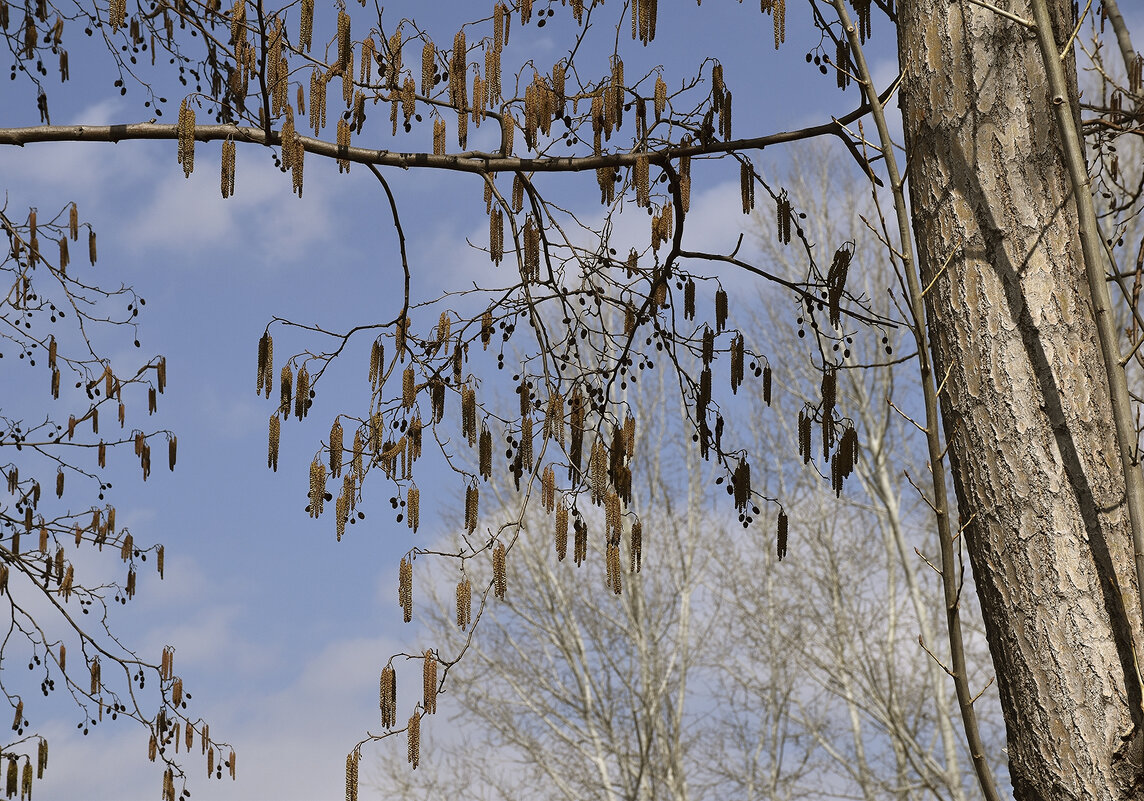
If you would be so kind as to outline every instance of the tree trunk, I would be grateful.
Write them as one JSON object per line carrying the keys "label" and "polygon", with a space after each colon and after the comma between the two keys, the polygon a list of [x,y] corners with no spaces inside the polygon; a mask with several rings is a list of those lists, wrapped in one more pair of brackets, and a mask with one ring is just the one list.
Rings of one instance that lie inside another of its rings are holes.
{"label": "tree trunk", "polygon": [[[1124,486],[1105,379],[1081,254],[1077,216],[1053,121],[1042,61],[1032,32],[1013,21],[965,1],[915,0],[899,4],[899,46],[909,187],[923,286],[936,279],[925,300],[937,378],[947,375],[940,400],[955,487],[997,677],[1007,729],[1011,779],[1018,799],[1124,799],[1141,797],[1141,693],[1133,647],[1140,630]],[[1052,0],[1055,38],[1062,48],[1072,29],[1069,1]],[[1009,12],[1030,17],[1025,2],[1009,2]],[[1066,69],[1075,98],[1075,63],[1070,53]]]}

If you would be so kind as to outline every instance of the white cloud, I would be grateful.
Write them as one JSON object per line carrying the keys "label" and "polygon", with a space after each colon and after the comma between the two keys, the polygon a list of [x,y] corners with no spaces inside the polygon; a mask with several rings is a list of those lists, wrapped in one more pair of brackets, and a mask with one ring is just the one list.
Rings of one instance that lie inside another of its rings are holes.
{"label": "white cloud", "polygon": [[[206,781],[204,759],[197,748],[180,760],[189,771],[193,795],[224,801],[296,801],[338,796],[344,786],[344,756],[368,732],[381,730],[374,700],[378,673],[390,655],[408,646],[408,642],[374,635],[308,644],[301,632],[289,648],[293,659],[308,652],[312,655],[293,664],[259,645],[236,625],[237,609],[231,605],[203,603],[213,592],[210,578],[184,560],[170,568],[175,596],[191,612],[182,623],[163,629],[162,638],[140,650],[158,651],[168,639],[177,642],[176,673],[189,676],[203,672],[200,666],[213,665],[224,679],[214,687],[193,687],[195,710],[211,723],[212,734],[233,743],[237,751],[238,780]],[[67,717],[40,728],[49,737],[53,754],[66,755],[53,762],[35,791],[37,799],[74,799],[130,801],[157,798],[162,770],[145,760],[147,737],[145,731],[132,721],[106,721],[85,737]],[[401,684],[409,687],[420,668],[398,663]],[[290,678],[276,689],[274,680],[265,677],[284,669]]]}
{"label": "white cloud", "polygon": [[[151,194],[145,204],[141,204],[128,228],[132,233],[129,240],[137,252],[179,253],[188,264],[203,265],[187,257],[208,254],[223,258],[215,266],[233,269],[295,261],[330,233],[329,193],[319,173],[308,177],[301,200],[291,193],[290,178],[268,163],[268,153],[246,148],[238,154],[235,195],[223,201],[216,176],[220,145],[198,145],[196,154],[198,169],[188,179],[173,164],[164,170],[156,164],[163,177],[155,184],[154,176],[144,185]],[[253,250],[253,258],[244,256]]]}

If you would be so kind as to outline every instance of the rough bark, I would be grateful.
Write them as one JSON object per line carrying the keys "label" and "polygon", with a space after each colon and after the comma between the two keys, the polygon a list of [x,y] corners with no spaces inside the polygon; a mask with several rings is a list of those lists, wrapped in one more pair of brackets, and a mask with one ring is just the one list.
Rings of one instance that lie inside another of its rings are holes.
{"label": "rough bark", "polygon": [[[899,8],[899,51],[903,71],[902,98],[914,229],[924,286],[947,264],[925,300],[937,375],[947,374],[940,402],[957,497],[997,675],[1007,729],[1011,775],[1016,799],[1124,799],[1141,797],[1140,688],[1133,643],[1140,631],[1124,485],[1081,252],[1076,210],[1053,122],[1044,69],[1033,35],[1017,23],[966,1],[915,0]],[[1063,46],[1071,26],[1068,1],[1052,0],[1056,40]],[[1075,64],[1070,54],[1066,71],[1075,97]],[[1025,3],[1008,3],[1008,11],[1029,17]]]}

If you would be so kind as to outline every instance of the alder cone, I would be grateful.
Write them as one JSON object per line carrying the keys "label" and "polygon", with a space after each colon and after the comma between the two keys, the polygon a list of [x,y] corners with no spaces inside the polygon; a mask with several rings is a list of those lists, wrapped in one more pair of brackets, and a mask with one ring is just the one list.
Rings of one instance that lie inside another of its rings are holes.
{"label": "alder cone", "polygon": [[[917,0],[899,5],[899,50],[903,71],[902,94],[914,229],[924,287],[948,258],[948,268],[925,297],[936,377],[950,371],[940,399],[954,482],[972,564],[1007,727],[1010,774],[1017,799],[1138,799],[1141,737],[1132,715],[1140,713],[1140,688],[1132,652],[1141,635],[1136,589],[1123,477],[1081,251],[1077,215],[1054,124],[1043,62],[1034,38],[1012,21],[968,3]],[[1072,28],[1070,2],[1049,0],[1058,48],[1064,49]],[[1075,63],[1071,49],[1065,64],[1076,106]],[[1020,2],[1012,11],[1028,17],[1028,5]]]}

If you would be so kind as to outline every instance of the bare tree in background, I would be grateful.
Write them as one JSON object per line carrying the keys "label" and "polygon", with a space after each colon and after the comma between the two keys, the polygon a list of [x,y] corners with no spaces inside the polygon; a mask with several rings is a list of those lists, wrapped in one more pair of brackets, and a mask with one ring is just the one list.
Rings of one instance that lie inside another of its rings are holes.
{"label": "bare tree in background", "polygon": [[[551,521],[533,515],[514,552],[507,601],[488,610],[479,635],[451,680],[458,732],[437,738],[420,770],[425,784],[402,773],[390,752],[372,782],[384,794],[420,797],[477,787],[490,798],[706,798],[781,799],[837,797],[962,799],[974,797],[975,782],[960,744],[955,699],[943,667],[939,584],[920,549],[928,548],[925,506],[901,473],[921,474],[907,422],[888,402],[908,412],[918,399],[893,396],[894,373],[908,367],[879,363],[880,348],[849,353],[839,374],[839,399],[855,417],[864,447],[856,468],[862,489],[836,498],[817,474],[820,452],[809,466],[776,465],[758,479],[778,488],[793,519],[787,560],[709,502],[714,475],[684,469],[695,447],[673,423],[661,384],[627,398],[653,433],[639,441],[643,542],[658,555],[625,579],[623,596],[601,600],[605,577],[559,562],[551,541]],[[894,277],[880,266],[874,234],[863,230],[860,214],[874,217],[873,204],[855,204],[842,211],[832,197],[862,191],[839,180],[846,167],[813,147],[784,170],[784,184],[804,202],[813,224],[812,239],[829,248],[855,233],[856,288],[886,307]],[[778,337],[772,357],[785,367],[771,393],[780,420],[796,420],[818,375],[793,332]],[[452,575],[434,575],[425,640],[454,651],[466,638],[451,616]],[[735,417],[750,420],[753,452],[790,452],[798,430],[771,424],[760,399],[744,399]],[[981,702],[995,768],[1003,764],[996,694]],[[761,258],[781,275],[797,274],[798,266],[771,237],[761,237]],[[760,297],[765,313],[749,336],[785,328],[786,308]],[[989,686],[988,656],[981,636],[973,640],[974,685]],[[500,491],[496,502],[511,510],[519,499],[510,486]],[[478,736],[489,746],[477,755],[467,745]],[[967,608],[974,611],[972,585],[964,585]]]}

